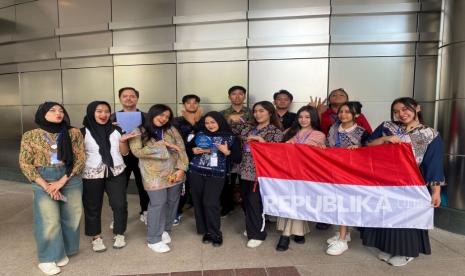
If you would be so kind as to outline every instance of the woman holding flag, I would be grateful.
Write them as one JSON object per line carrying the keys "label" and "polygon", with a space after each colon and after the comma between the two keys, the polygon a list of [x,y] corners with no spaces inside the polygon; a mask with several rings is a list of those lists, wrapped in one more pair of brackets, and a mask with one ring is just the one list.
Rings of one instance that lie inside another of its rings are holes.
{"label": "woman holding flag", "polygon": [[[395,144],[403,142],[411,144],[416,162],[419,167],[427,186],[429,187],[432,193],[431,205],[435,208],[439,207],[440,203],[440,187],[445,185],[444,178],[443,163],[443,144],[438,132],[422,123],[422,119],[419,105],[414,99],[405,97],[394,100],[391,106],[391,121],[383,122],[374,132],[369,139],[369,146],[379,145],[387,143],[391,143]],[[421,253],[426,254],[431,254],[431,250],[429,238],[427,230],[421,229],[381,228],[364,228],[361,234],[361,237],[364,245],[378,248],[380,251],[378,258],[394,266],[404,266],[410,262]]]}
{"label": "woman holding flag", "polygon": [[[325,134],[320,131],[320,126],[318,114],[316,108],[311,106],[303,106],[298,111],[296,116],[297,120],[292,125],[284,134],[283,142],[294,144],[303,144],[320,147],[325,147],[325,142],[326,138]],[[284,218],[279,217],[277,221],[277,229],[282,232],[276,250],[281,251],[285,251],[288,249],[291,235],[294,235],[294,241],[299,244],[305,243],[305,236],[309,231],[309,227],[307,221]]]}
{"label": "woman holding flag", "polygon": [[243,199],[243,206],[246,218],[246,234],[249,240],[246,247],[253,248],[260,246],[266,237],[265,224],[265,218],[263,212],[263,206],[260,191],[256,177],[255,166],[251,154],[249,142],[282,142],[283,134],[281,130],[282,127],[273,104],[268,101],[262,101],[254,104],[253,109],[253,117],[251,122],[240,121],[232,124],[232,129],[234,134],[239,136],[243,143],[242,154],[242,160],[240,166],[240,173],[241,177],[240,181],[241,195]]}
{"label": "woman holding flag", "polygon": [[[327,141],[327,146],[332,147],[355,149],[365,144],[368,135],[367,131],[356,123],[357,110],[356,105],[351,102],[343,103],[339,108],[337,114],[339,123],[333,124],[329,130]],[[330,255],[340,255],[348,249],[348,242],[351,240],[349,231],[347,226],[341,225],[339,231],[332,237],[327,240],[328,246],[326,253]]]}

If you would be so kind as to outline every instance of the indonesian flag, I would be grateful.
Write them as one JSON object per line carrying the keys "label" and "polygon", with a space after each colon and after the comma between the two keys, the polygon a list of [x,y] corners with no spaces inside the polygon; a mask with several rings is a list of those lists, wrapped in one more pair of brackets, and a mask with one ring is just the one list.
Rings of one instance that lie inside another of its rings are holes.
{"label": "indonesian flag", "polygon": [[391,144],[359,148],[354,150],[337,148],[322,149],[301,144],[275,143],[250,143],[261,193],[265,214],[281,217],[340,225],[368,227],[433,229],[433,210],[431,198],[415,160],[410,144],[403,143],[395,145]]}

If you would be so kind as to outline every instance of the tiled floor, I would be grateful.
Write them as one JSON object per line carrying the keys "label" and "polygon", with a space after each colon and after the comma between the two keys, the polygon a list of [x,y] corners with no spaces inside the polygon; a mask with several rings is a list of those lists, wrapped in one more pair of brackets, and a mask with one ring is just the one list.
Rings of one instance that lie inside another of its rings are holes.
{"label": "tiled floor", "polygon": [[[396,268],[376,259],[377,251],[363,246],[358,237],[358,232],[353,229],[350,249],[342,255],[337,257],[329,256],[324,253],[326,248],[326,239],[333,234],[334,228],[324,231],[314,230],[306,236],[307,242],[302,245],[291,242],[289,251],[279,253],[275,248],[279,235],[275,230],[275,224],[267,225],[268,233],[267,240],[258,248],[250,249],[245,246],[247,240],[242,234],[244,227],[243,215],[239,208],[231,215],[222,220],[222,229],[224,237],[224,245],[218,248],[201,243],[201,237],[195,233],[195,223],[191,209],[186,212],[180,225],[173,228],[172,235],[171,252],[164,254],[156,254],[146,246],[144,224],[139,221],[138,210],[138,201],[136,195],[130,195],[128,229],[126,235],[128,244],[124,249],[118,250],[111,248],[111,231],[108,227],[111,221],[111,217],[107,199],[104,203],[103,222],[103,237],[108,249],[105,253],[92,253],[89,237],[84,236],[82,226],[80,253],[70,258],[70,263],[62,269],[61,275],[209,275],[281,275],[286,276],[299,275],[424,275],[465,275],[465,237],[437,229],[430,231],[432,250],[432,256],[421,256],[405,267]],[[0,180],[0,260],[1,266],[0,275],[16,276],[31,275],[44,275],[38,270],[32,226],[32,193],[30,185]]]}

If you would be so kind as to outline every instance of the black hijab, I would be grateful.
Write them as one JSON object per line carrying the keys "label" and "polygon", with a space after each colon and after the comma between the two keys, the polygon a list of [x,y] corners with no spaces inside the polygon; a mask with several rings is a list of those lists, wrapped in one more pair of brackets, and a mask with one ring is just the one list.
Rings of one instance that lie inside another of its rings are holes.
{"label": "black hijab", "polygon": [[[213,135],[224,136],[228,136],[233,135],[230,125],[229,125],[224,117],[220,112],[214,111],[210,111],[202,117],[199,123],[199,126],[200,130],[210,136]],[[206,117],[210,117],[214,119],[217,123],[219,127],[217,131],[213,133],[208,130],[205,126],[205,119]]]}
{"label": "black hijab", "polygon": [[[61,133],[61,135],[57,145],[57,158],[65,164],[66,168],[66,172],[67,176],[70,176],[73,168],[74,156],[72,148],[72,143],[71,138],[68,131],[71,127],[70,124],[70,120],[68,114],[65,109],[62,105],[56,102],[45,102],[39,106],[37,111],[35,115],[35,123],[42,129],[49,133]],[[64,117],[61,123],[53,123],[46,120],[45,115],[53,106],[60,106],[64,113]]]}
{"label": "black hijab", "polygon": [[103,125],[99,124],[95,119],[95,112],[98,105],[107,105],[111,114],[111,107],[109,103],[104,101],[95,101],[90,103],[87,107],[86,116],[84,117],[83,124],[86,128],[90,130],[90,133],[98,145],[99,147],[99,152],[102,158],[103,163],[110,168],[114,167],[113,159],[111,155],[111,145],[109,137],[113,132],[116,128],[113,125],[110,119]]}

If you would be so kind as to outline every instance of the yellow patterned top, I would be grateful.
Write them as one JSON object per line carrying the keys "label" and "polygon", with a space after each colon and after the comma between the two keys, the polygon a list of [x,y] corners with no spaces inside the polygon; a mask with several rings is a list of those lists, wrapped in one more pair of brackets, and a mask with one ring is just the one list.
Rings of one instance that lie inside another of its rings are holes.
{"label": "yellow patterned top", "polygon": [[[188,158],[185,150],[185,146],[182,138],[177,130],[173,127],[164,132],[163,140],[157,142],[152,138],[143,144],[141,136],[134,137],[129,141],[131,151],[139,160],[139,165],[145,190],[152,191],[167,188],[182,183],[185,179],[176,183],[171,180],[176,170],[180,170],[187,171],[188,165]],[[169,149],[165,146],[164,142],[177,145],[182,150],[179,152]],[[140,133],[139,129],[136,129],[136,132]]]}
{"label": "yellow patterned top", "polygon": [[[59,133],[49,133],[42,129],[37,128],[26,132],[22,137],[19,158],[19,164],[22,171],[26,178],[31,182],[40,177],[37,167],[55,166],[51,164],[51,157],[52,149],[50,144],[46,137],[47,134],[54,143],[58,139]],[[73,128],[68,130],[72,143],[72,147],[74,155],[74,164],[72,172],[72,175],[80,174],[84,167],[86,158],[84,146],[83,137],[79,129]]]}

